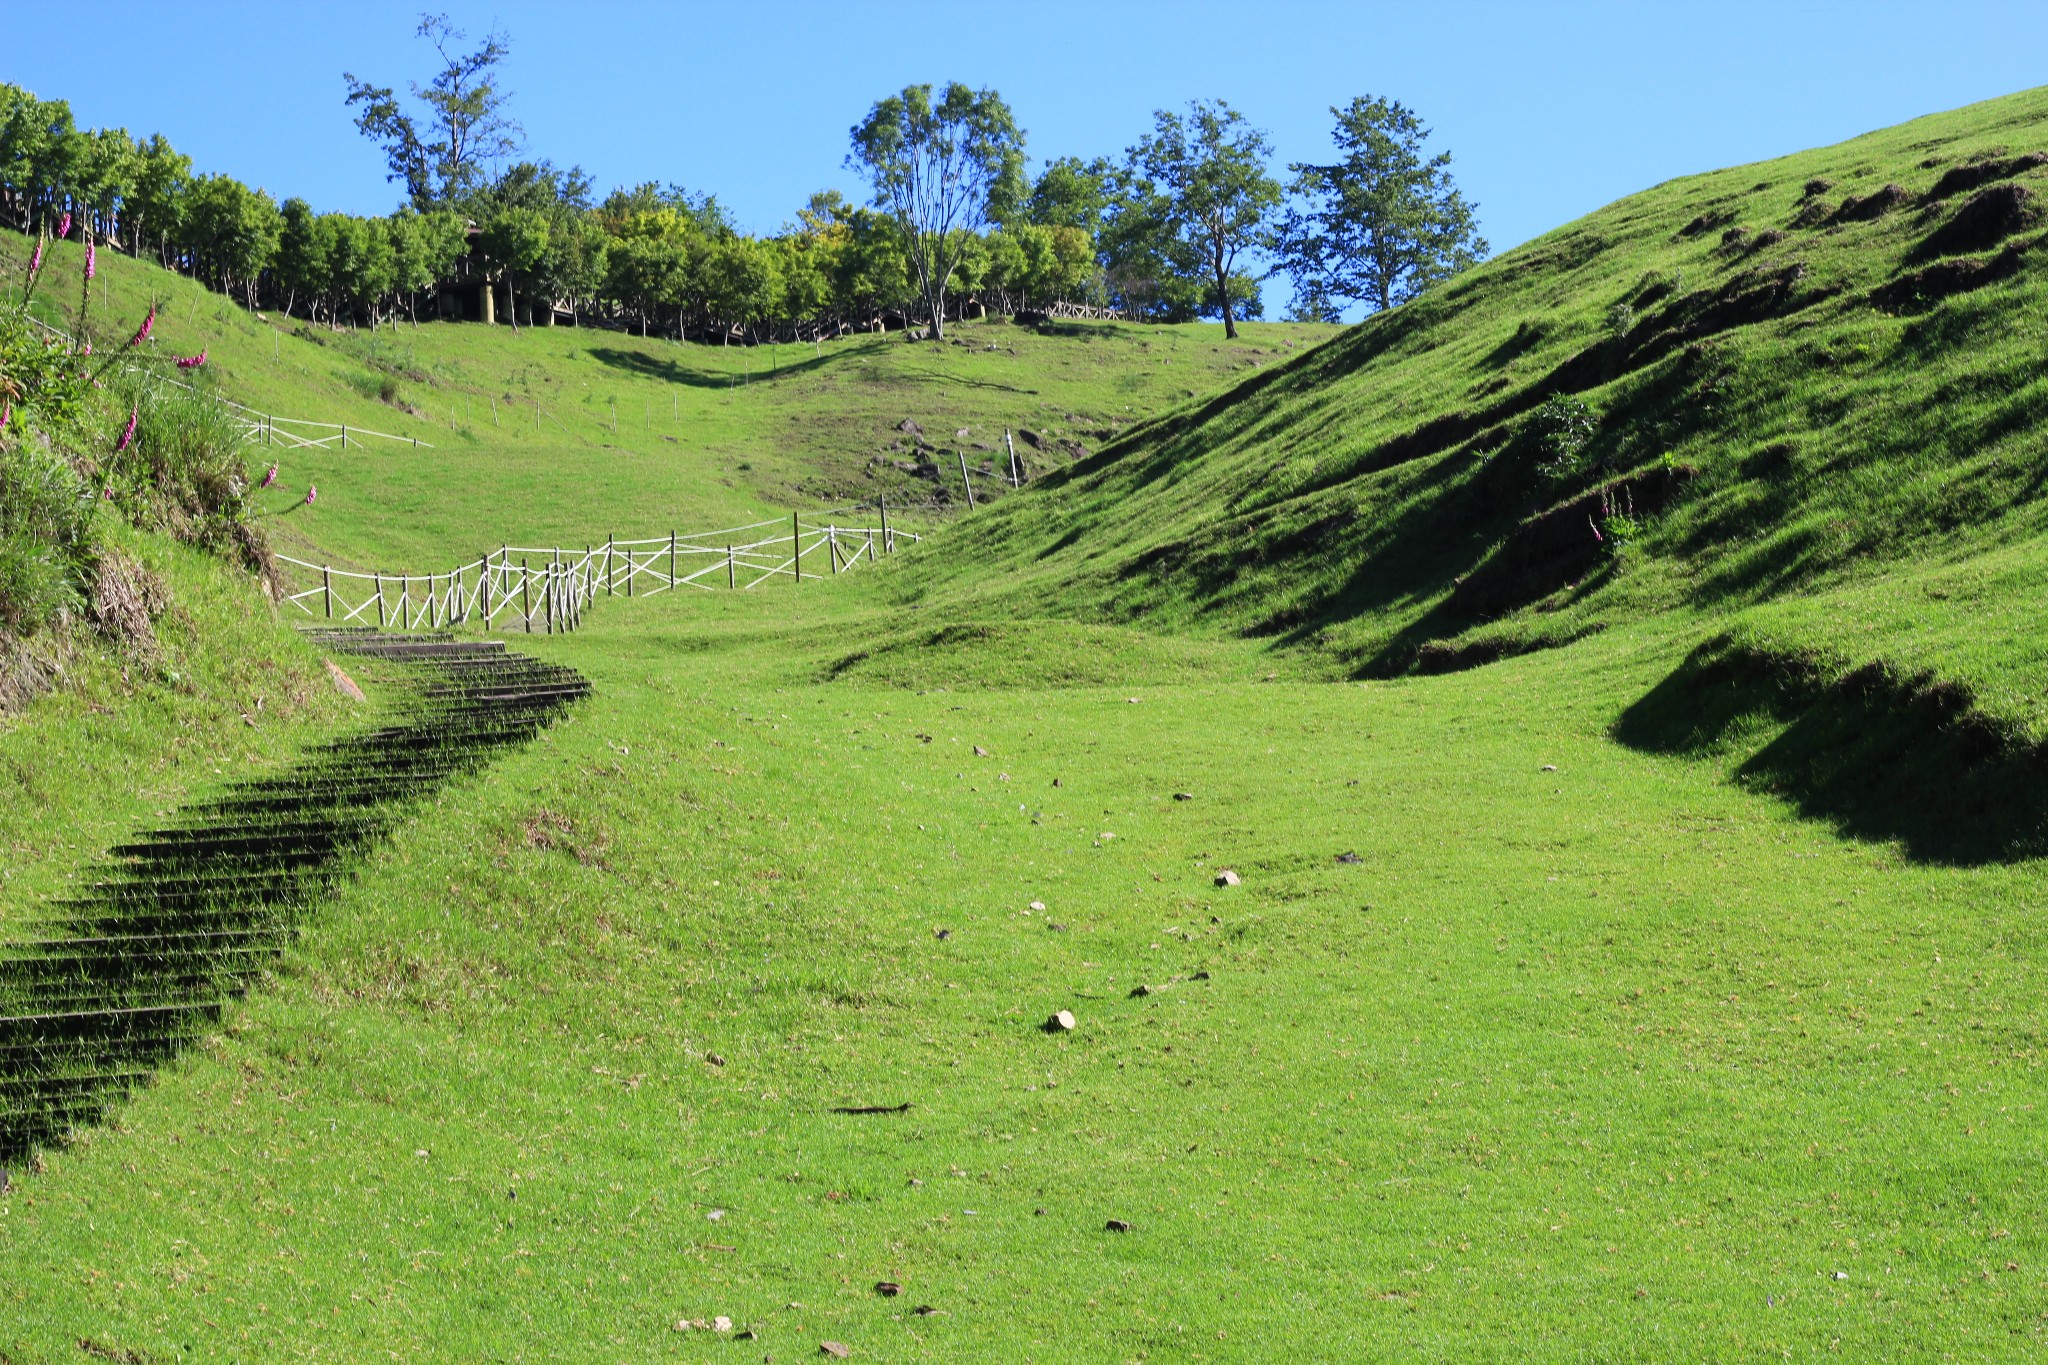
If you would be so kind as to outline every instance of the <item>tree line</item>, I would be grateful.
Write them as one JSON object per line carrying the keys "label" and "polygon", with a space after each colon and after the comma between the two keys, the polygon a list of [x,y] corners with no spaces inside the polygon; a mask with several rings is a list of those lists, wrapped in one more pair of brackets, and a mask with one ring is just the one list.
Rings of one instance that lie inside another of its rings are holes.
{"label": "tree line", "polygon": [[915,85],[880,101],[850,131],[847,167],[868,181],[869,204],[822,190],[774,234],[748,235],[714,196],[655,181],[596,196],[586,173],[520,155],[525,140],[498,79],[510,42],[495,31],[471,50],[444,16],[426,16],[418,27],[442,65],[410,98],[345,73],[346,102],[360,131],[379,145],[406,201],[384,218],[321,212],[221,174],[201,174],[161,136],[77,127],[68,104],[0,83],[0,221],[33,234],[71,213],[77,234],[190,275],[246,303],[333,324],[448,315],[548,324],[564,309],[576,320],[671,336],[728,341],[804,338],[912,324],[941,337],[949,318],[1080,304],[1141,321],[1237,320],[1262,315],[1261,281],[1284,272],[1295,285],[1290,317],[1334,321],[1347,303],[1390,308],[1485,255],[1474,214],[1417,114],[1392,100],[1364,97],[1334,111],[1336,160],[1274,170],[1269,139],[1220,99],[1155,113],[1153,125],[1120,158],[1059,156],[1027,176],[1024,132],[995,90]]}

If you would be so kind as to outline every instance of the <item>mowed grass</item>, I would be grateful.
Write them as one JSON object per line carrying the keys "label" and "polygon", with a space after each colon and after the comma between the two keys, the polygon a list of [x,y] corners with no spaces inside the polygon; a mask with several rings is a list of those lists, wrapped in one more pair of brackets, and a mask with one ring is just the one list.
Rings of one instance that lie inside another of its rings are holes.
{"label": "mowed grass", "polygon": [[[2048,1252],[2038,1220],[2040,865],[1933,866],[1833,833],[1727,781],[1721,765],[1643,754],[1608,739],[1616,702],[1664,676],[1673,642],[1628,631],[1456,677],[1371,683],[1307,681],[1252,645],[1216,643],[1192,672],[1182,643],[1054,622],[955,632],[894,671],[847,661],[847,640],[905,636],[880,577],[782,593],[606,602],[579,635],[530,642],[591,676],[597,694],[534,746],[437,800],[316,917],[303,944],[215,1038],[0,1203],[0,1339],[17,1360],[76,1360],[80,1340],[153,1358],[804,1359],[834,1339],[868,1360],[1471,1359],[2021,1358],[2041,1349]],[[674,1324],[722,1315],[758,1336],[741,1345]],[[1099,673],[1066,687],[1059,662],[1085,650]],[[1059,1008],[1079,1018],[1068,1036],[1039,1028]]]}

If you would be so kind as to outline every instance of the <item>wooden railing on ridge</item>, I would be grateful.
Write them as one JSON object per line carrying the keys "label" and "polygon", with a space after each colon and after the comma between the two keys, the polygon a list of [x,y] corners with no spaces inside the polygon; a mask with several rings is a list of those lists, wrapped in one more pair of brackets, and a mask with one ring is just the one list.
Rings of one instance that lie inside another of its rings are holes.
{"label": "wooden railing on ridge", "polygon": [[[577,629],[585,609],[601,595],[649,596],[679,588],[750,590],[781,576],[793,585],[829,576],[814,556],[822,555],[832,574],[846,572],[922,537],[890,526],[886,504],[877,504],[878,523],[851,527],[792,514],[786,525],[778,519],[706,532],[622,541],[609,536],[604,543],[577,548],[506,546],[441,574],[365,573],[278,555],[300,583],[313,574],[318,582],[286,591],[283,600],[308,616],[335,624],[406,630],[463,626],[550,633]],[[828,518],[861,508],[818,514]]]}

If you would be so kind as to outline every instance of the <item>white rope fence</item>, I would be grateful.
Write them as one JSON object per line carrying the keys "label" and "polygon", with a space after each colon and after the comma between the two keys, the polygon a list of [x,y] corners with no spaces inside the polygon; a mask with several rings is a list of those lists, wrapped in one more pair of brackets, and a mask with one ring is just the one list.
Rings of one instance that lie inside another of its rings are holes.
{"label": "white rope fence", "polygon": [[[404,630],[475,625],[491,630],[555,633],[577,629],[585,609],[600,596],[649,596],[676,589],[747,591],[779,579],[795,584],[853,570],[922,537],[890,526],[885,502],[876,504],[877,522],[853,527],[792,514],[787,524],[778,519],[711,531],[632,540],[611,539],[580,548],[504,546],[444,573],[417,574],[350,571],[279,555],[277,561],[319,581],[287,593],[284,600],[308,616],[336,624]],[[837,509],[822,518],[860,509]]]}

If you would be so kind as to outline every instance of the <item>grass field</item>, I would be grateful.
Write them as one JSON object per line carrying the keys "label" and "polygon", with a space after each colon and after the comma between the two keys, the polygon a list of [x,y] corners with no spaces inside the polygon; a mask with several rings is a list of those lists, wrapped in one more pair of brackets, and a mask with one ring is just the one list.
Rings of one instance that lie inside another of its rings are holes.
{"label": "grass field", "polygon": [[[592,341],[678,366],[618,393],[699,413],[691,441],[556,441],[338,456],[293,538],[357,561],[469,557],[508,522],[577,540],[633,525],[645,499],[709,517],[850,492],[903,415],[938,430],[1020,422],[1010,385],[1062,410],[1054,432],[1128,428],[985,513],[935,514],[927,545],[816,587],[603,600],[579,633],[512,642],[587,675],[595,693],[535,743],[441,795],[371,855],[226,1025],[0,1198],[0,1359],[811,1359],[830,1340],[869,1360],[1470,1360],[2031,1359],[2048,1349],[2048,1250],[2039,1218],[2045,816],[2040,777],[2038,265],[1922,309],[1875,301],[1956,210],[1949,199],[1800,230],[1797,308],[1662,342],[1716,312],[1709,297],[1639,336],[1606,320],[1655,270],[1675,301],[1780,263],[1719,251],[1726,226],[1789,221],[1818,177],[1831,203],[1897,180],[1918,197],[1973,152],[2048,145],[2048,96],[2033,92],[1780,162],[1669,183],[1298,356],[1283,326],[1214,350],[1212,328],[1018,337],[1018,356],[840,342],[829,365],[736,389],[682,379],[760,360],[573,331],[403,333],[431,396],[571,391],[600,373]],[[309,736],[369,721],[318,690],[319,658],[192,561],[178,585],[223,657],[180,676],[51,698],[0,736],[0,758],[31,787],[0,819],[14,922],[162,803],[286,761]],[[305,376],[264,388],[261,326],[228,317],[222,372],[258,403],[346,405],[348,342],[297,342]],[[1649,527],[1552,587],[1542,528],[1600,517],[1619,489]],[[1530,416],[1549,391],[1584,395],[1599,419],[1588,464],[1539,479]],[[288,714],[241,723],[256,666],[290,682]],[[607,389],[549,405],[594,427]],[[1118,398],[1142,342],[1165,364]]]}

